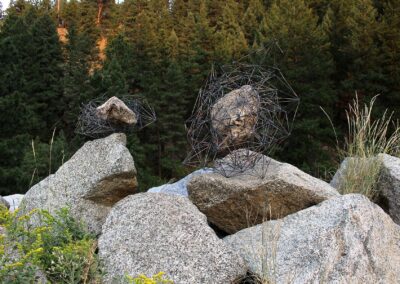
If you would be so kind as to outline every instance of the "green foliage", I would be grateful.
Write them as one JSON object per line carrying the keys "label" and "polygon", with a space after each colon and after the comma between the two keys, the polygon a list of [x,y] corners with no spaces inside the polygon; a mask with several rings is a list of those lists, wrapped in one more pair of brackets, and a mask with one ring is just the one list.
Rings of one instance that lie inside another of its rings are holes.
{"label": "green foliage", "polygon": [[370,98],[384,91],[381,81],[381,61],[379,58],[379,43],[377,39],[379,32],[379,25],[377,21],[378,14],[372,0],[358,0],[350,2],[343,0],[335,0],[330,2],[324,20],[323,24],[329,34],[331,45],[331,51],[335,64],[335,72],[333,77],[335,80],[341,101],[346,106],[350,101],[349,97],[357,91],[360,97],[365,97]]}
{"label": "green foliage", "polygon": [[381,170],[382,161],[379,155],[381,153],[396,155],[399,153],[400,137],[400,126],[396,124],[392,131],[389,130],[392,126],[392,116],[384,112],[380,118],[376,119],[373,118],[373,108],[377,97],[374,97],[368,105],[361,106],[357,97],[349,107],[347,114],[348,128],[348,137],[347,137],[344,150],[340,151],[343,158],[349,157],[347,164],[342,174],[339,190],[342,194],[355,193],[360,193],[365,195],[372,200],[377,196],[377,184]]}
{"label": "green foliage", "polygon": [[0,150],[0,188],[1,194],[7,194],[15,192],[24,192],[28,189],[31,172],[24,172],[23,165],[24,158],[30,147],[30,140],[34,137],[38,137],[42,142],[51,136],[53,127],[57,122],[63,107],[59,102],[62,95],[61,79],[63,74],[62,66],[63,62],[61,48],[51,15],[43,11],[41,6],[36,7],[20,1],[15,5],[21,5],[22,15],[17,14],[10,9],[10,16],[7,16],[0,32],[0,92],[0,123],[2,127]]}
{"label": "green foliage", "polygon": [[85,283],[89,280],[97,280],[95,279],[87,279],[91,277],[98,278],[100,277],[95,274],[98,273],[97,260],[95,260],[94,251],[96,247],[96,241],[92,240],[85,240],[80,240],[73,243],[69,243],[61,247],[54,247],[51,256],[51,266],[45,271],[49,278],[55,283]]}
{"label": "green foliage", "polygon": [[334,137],[327,120],[321,119],[321,106],[330,114],[334,113],[334,106],[336,102],[336,96],[331,79],[334,65],[329,50],[330,45],[328,35],[318,23],[318,17],[306,4],[304,0],[284,0],[273,2],[262,24],[262,43],[267,44],[271,41],[277,41],[283,53],[279,50],[273,58],[266,58],[269,64],[275,64],[281,68],[284,75],[300,98],[300,105],[294,125],[292,134],[276,155],[280,159],[299,166],[308,172],[315,174],[322,169],[328,169],[334,165],[332,157],[332,148],[328,147],[334,142]]}
{"label": "green foliage", "polygon": [[24,173],[30,174],[29,183],[26,183],[27,188],[32,186],[52,173],[62,165],[70,156],[68,152],[67,142],[63,133],[59,133],[61,134],[55,138],[53,137],[49,143],[44,143],[40,141],[38,137],[31,141],[31,147],[30,151],[26,151],[22,160],[21,167]]}
{"label": "green foliage", "polygon": [[[138,95],[148,100],[157,109],[158,123],[128,138],[128,146],[135,158],[141,190],[181,176],[190,170],[180,165],[187,152],[184,121],[189,117],[198,93],[213,64],[231,62],[273,41],[280,46],[273,55],[255,63],[279,67],[301,100],[291,137],[277,148],[276,157],[320,177],[333,168],[338,158],[333,131],[321,107],[338,127],[339,138],[343,136],[347,122],[343,111],[357,90],[361,101],[366,101],[380,92],[381,96],[375,109],[376,115],[382,114],[385,108],[393,109],[400,104],[400,64],[399,1],[347,0],[176,0],[172,2],[165,0],[87,1],[59,0],[61,10],[57,11],[56,2],[15,0],[0,24],[0,100],[0,194],[23,192],[61,164],[64,150],[64,160],[84,143],[85,138],[76,136],[74,131],[80,105],[98,96]],[[98,45],[99,39],[107,39],[106,57],[100,60]],[[66,42],[59,42],[56,31],[57,27],[65,28],[68,33]],[[48,142],[57,127],[52,146]],[[33,157],[32,139],[38,155]],[[49,154],[50,146],[53,150],[51,159]],[[393,118],[400,118],[396,112]]]}
{"label": "green foliage", "polygon": [[63,95],[62,99],[63,111],[61,127],[69,140],[74,136],[74,129],[79,110],[80,105],[90,99],[93,92],[93,88],[90,84],[90,78],[89,74],[90,66],[90,62],[95,61],[95,55],[91,35],[84,31],[80,31],[76,23],[71,20],[68,29],[67,42],[64,46],[64,57],[65,59],[63,83]]}
{"label": "green foliage", "polygon": [[6,230],[7,234],[1,235],[0,258],[0,282],[5,283],[34,283],[36,279],[42,272],[51,283],[97,283],[101,274],[98,264],[98,260],[95,251],[97,243],[93,236],[88,233],[84,225],[71,218],[67,209],[61,209],[54,216],[43,210],[34,210],[26,214],[12,213],[2,208],[0,215],[0,225]]}
{"label": "green foliage", "polygon": [[238,4],[232,0],[228,0],[222,8],[222,13],[221,17],[217,23],[216,42],[216,50],[217,58],[222,61],[226,62],[233,58],[239,58],[244,55],[248,48],[248,44],[246,40],[245,35],[240,25],[239,20],[236,14]]}
{"label": "green foliage", "polygon": [[[382,89],[380,100],[386,108],[390,108],[400,105],[400,70],[399,66],[400,58],[400,35],[399,31],[400,21],[400,2],[395,0],[390,0],[386,1],[383,1],[383,13],[379,27],[379,41],[381,44],[379,48],[379,59],[381,68],[382,68],[380,76]],[[395,118],[400,119],[400,113],[398,112],[394,114]]]}

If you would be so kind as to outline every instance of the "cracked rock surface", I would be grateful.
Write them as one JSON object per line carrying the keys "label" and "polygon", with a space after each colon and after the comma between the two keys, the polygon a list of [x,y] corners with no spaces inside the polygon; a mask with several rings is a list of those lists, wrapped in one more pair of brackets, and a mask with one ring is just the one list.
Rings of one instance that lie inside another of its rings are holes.
{"label": "cracked rock surface", "polygon": [[278,221],[269,221],[251,228],[245,229],[225,238],[224,241],[229,244],[244,257],[252,271],[269,279],[274,283],[398,283],[400,276],[400,229],[382,209],[361,195],[351,194],[328,200]]}
{"label": "cracked rock surface", "polygon": [[[263,155],[254,167],[245,171],[241,174],[230,177],[226,177],[218,173],[208,173],[195,176],[190,180],[187,186],[190,200],[207,216],[209,221],[225,232],[231,234],[248,227],[259,224],[268,219],[278,219],[297,212],[326,200],[340,195],[335,189],[325,182],[309,175],[289,164],[279,162]],[[257,172],[261,172],[266,168],[265,176],[261,177]],[[217,167],[224,167],[223,160]],[[230,159],[228,154],[224,159]],[[230,155],[235,155],[234,151]]]}
{"label": "cracked rock surface", "polygon": [[74,154],[72,158],[62,165],[55,174],[49,176],[31,188],[26,194],[21,204],[21,208],[22,212],[28,212],[34,208],[45,209],[53,213],[57,210],[66,207],[70,207],[70,212],[73,217],[86,223],[90,231],[96,234],[101,233],[101,227],[113,204],[130,194],[135,193],[137,186],[136,171],[133,158],[126,147],[126,138],[125,134],[113,134],[105,138],[94,140],[86,143]]}

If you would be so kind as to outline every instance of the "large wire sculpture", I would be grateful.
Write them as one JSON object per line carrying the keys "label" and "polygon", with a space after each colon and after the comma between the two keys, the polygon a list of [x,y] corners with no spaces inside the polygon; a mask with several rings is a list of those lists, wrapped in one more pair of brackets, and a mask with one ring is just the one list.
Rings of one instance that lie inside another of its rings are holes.
{"label": "large wire sculpture", "polygon": [[82,105],[76,129],[76,133],[84,135],[93,138],[98,138],[107,136],[113,133],[120,132],[128,134],[136,130],[139,130],[147,126],[156,120],[156,115],[154,109],[149,105],[147,101],[136,96],[127,95],[119,98],[125,108],[127,106],[127,111],[131,111],[132,113],[130,120],[121,120],[109,119],[98,110],[104,105],[108,98],[103,96],[92,100],[86,104]]}
{"label": "large wire sculpture", "polygon": [[[213,68],[205,85],[200,91],[191,116],[187,122],[187,135],[191,150],[184,163],[193,166],[208,166],[212,162],[216,162],[215,171],[227,177],[240,174],[253,168],[256,163],[267,161],[262,154],[266,153],[289,135],[299,102],[298,97],[278,68],[272,67],[264,68],[256,64],[236,62],[231,64],[222,66],[219,70]],[[259,165],[256,175],[261,177],[266,174],[267,164],[261,172]],[[227,155],[226,159],[218,160]]]}

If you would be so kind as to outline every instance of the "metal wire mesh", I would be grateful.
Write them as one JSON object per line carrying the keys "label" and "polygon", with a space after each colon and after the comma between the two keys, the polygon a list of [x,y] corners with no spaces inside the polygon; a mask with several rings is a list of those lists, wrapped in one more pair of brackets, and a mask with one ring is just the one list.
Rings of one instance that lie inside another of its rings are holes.
{"label": "metal wire mesh", "polygon": [[121,96],[120,98],[130,110],[134,112],[137,122],[134,124],[119,123],[114,121],[100,118],[97,113],[97,108],[105,102],[108,98],[103,96],[90,101],[86,104],[82,105],[75,132],[92,138],[97,138],[104,137],[117,132],[122,132],[127,134],[145,127],[152,123],[156,120],[156,115],[154,109],[150,106],[146,100],[135,96]]}
{"label": "metal wire mesh", "polygon": [[[230,153],[230,159],[225,159],[225,167],[215,167],[223,176],[231,176],[242,173],[260,162],[261,153],[266,153],[289,135],[291,130],[291,125],[297,110],[299,99],[278,68],[273,67],[265,68],[255,64],[237,62],[232,64],[223,66],[218,70],[213,69],[204,87],[200,91],[192,115],[187,122],[187,135],[191,150],[184,163],[193,166],[205,166]],[[249,151],[235,151],[239,149],[245,149]],[[227,167],[230,171],[224,171]],[[261,175],[265,174],[266,169]]]}

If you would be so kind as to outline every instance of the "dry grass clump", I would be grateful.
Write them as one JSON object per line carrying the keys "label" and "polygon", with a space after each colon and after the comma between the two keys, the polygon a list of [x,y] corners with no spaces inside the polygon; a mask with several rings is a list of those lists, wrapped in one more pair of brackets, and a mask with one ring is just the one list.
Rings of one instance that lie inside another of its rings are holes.
{"label": "dry grass clump", "polygon": [[388,114],[387,109],[379,119],[374,120],[372,116],[373,109],[377,96],[372,99],[369,104],[360,105],[357,95],[346,112],[348,127],[348,136],[345,142],[345,149],[340,153],[343,158],[348,158],[346,162],[345,170],[342,174],[339,190],[342,194],[357,193],[364,194],[372,200],[376,197],[377,191],[376,186],[379,176],[382,162],[378,154],[383,153],[394,155],[399,155],[400,135],[400,129],[399,124],[392,123],[393,113]]}

